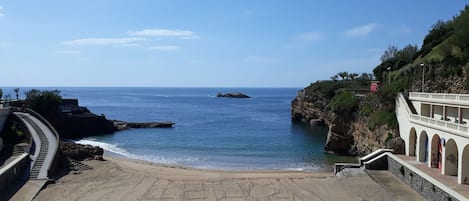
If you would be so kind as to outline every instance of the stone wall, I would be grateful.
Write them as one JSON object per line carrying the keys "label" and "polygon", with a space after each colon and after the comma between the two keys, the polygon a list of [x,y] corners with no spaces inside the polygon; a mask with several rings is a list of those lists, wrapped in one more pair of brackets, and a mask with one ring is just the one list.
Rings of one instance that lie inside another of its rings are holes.
{"label": "stone wall", "polygon": [[[0,109],[0,132],[2,132],[4,125],[10,113],[10,110],[8,109]],[[0,149],[1,151],[1,147]]]}
{"label": "stone wall", "polygon": [[[16,158],[16,159],[5,165],[0,169],[0,195],[7,195],[7,193],[13,189],[10,189],[16,187],[13,185],[16,182],[20,181],[21,177],[23,177],[27,170],[30,163],[29,156],[29,154],[25,153]],[[0,196],[0,200],[3,200],[1,196]]]}
{"label": "stone wall", "polygon": [[421,195],[426,199],[430,201],[459,201],[450,195],[446,192],[441,189],[434,184],[424,178],[411,170],[394,159],[388,156],[388,170],[392,173],[398,178],[404,182]]}

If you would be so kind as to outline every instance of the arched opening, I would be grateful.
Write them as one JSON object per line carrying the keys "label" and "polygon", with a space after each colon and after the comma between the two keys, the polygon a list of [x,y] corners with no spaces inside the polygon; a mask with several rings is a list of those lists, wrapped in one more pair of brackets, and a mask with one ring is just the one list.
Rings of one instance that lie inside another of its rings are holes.
{"label": "arched opening", "polygon": [[435,134],[432,138],[431,147],[431,167],[441,169],[442,165],[442,149],[439,135]]}
{"label": "arched opening", "polygon": [[422,131],[420,135],[419,142],[419,152],[418,154],[420,163],[421,162],[426,162],[428,157],[428,140],[427,133],[424,131]]}
{"label": "arched opening", "polygon": [[412,128],[409,135],[409,142],[408,140],[409,146],[409,156],[416,156],[416,146],[417,146],[416,142],[417,136],[415,128]]}
{"label": "arched opening", "polygon": [[458,150],[456,142],[452,139],[450,139],[446,142],[445,149],[445,175],[457,176],[458,174]]}
{"label": "arched opening", "polygon": [[463,151],[462,158],[462,173],[461,178],[462,184],[469,184],[469,145],[466,145]]}

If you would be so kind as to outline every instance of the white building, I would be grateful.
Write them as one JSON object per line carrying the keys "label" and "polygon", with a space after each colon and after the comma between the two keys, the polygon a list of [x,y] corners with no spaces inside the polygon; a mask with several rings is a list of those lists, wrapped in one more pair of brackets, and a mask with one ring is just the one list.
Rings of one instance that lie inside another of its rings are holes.
{"label": "white building", "polygon": [[414,157],[417,162],[426,163],[429,168],[438,168],[442,175],[457,177],[458,184],[469,184],[469,95],[463,94],[418,93],[416,92],[410,92],[407,100],[402,94],[399,94],[396,103],[396,113],[399,124],[399,131],[402,138],[404,139],[406,147],[406,155]]}

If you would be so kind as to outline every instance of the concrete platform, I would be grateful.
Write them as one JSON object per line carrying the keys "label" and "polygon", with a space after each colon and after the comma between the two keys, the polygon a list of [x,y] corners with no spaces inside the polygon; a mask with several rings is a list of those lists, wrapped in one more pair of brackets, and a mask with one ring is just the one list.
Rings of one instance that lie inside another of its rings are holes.
{"label": "concrete platform", "polygon": [[36,195],[37,195],[47,182],[47,180],[28,180],[21,188],[19,191],[17,191],[14,196],[10,198],[10,201],[29,201],[33,200]]}
{"label": "concrete platform", "polygon": [[366,170],[366,172],[372,179],[394,195],[396,200],[403,201],[424,201],[427,200],[420,195],[420,194],[413,190],[406,184],[393,175],[392,173],[386,170]]}

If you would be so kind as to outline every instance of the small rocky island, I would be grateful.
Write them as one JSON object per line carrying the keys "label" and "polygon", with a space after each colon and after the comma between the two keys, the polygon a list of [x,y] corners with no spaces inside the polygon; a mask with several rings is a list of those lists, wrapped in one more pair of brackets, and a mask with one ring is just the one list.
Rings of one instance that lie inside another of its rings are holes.
{"label": "small rocky island", "polygon": [[171,128],[173,127],[175,123],[173,122],[168,121],[164,122],[128,122],[117,120],[109,120],[113,122],[114,126],[117,130],[122,130],[134,128]]}
{"label": "small rocky island", "polygon": [[224,93],[219,93],[218,92],[217,97],[230,98],[249,98],[251,97],[247,95],[239,92],[235,92],[231,93],[227,93],[223,94]]}

